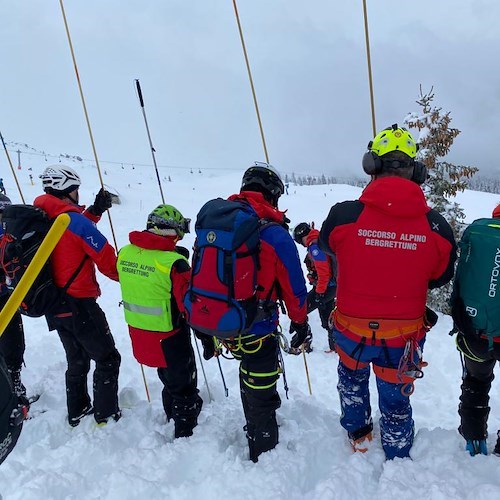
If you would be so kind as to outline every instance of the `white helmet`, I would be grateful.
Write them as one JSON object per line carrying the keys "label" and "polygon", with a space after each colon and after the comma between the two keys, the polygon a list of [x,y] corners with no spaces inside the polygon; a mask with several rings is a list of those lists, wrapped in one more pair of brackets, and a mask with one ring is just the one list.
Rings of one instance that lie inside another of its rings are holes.
{"label": "white helmet", "polygon": [[39,178],[42,179],[42,183],[45,191],[50,190],[68,193],[77,188],[81,185],[81,180],[78,174],[70,167],[63,165],[53,165],[46,168]]}

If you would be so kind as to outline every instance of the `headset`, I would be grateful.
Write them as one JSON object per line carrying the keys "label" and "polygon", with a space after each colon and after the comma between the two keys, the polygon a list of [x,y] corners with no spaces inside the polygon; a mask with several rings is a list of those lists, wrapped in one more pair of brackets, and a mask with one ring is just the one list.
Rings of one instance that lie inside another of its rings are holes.
{"label": "headset", "polygon": [[368,145],[369,150],[363,155],[362,164],[364,172],[371,176],[375,176],[381,173],[382,171],[393,170],[404,167],[413,166],[413,171],[411,180],[419,185],[423,184],[428,179],[428,170],[424,163],[412,159],[408,162],[402,162],[397,160],[387,161],[369,149],[372,147],[373,142],[371,140]]}

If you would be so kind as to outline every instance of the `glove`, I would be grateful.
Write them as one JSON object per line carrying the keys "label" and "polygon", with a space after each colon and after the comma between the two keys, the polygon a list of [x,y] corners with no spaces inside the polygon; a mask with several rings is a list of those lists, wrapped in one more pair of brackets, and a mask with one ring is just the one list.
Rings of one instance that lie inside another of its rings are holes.
{"label": "glove", "polygon": [[89,211],[96,216],[100,216],[108,209],[112,207],[112,201],[111,194],[107,191],[101,188],[97,194],[94,203],[89,207]]}
{"label": "glove", "polygon": [[427,306],[425,311],[423,320],[424,322],[424,328],[428,331],[434,326],[435,326],[438,320],[438,316],[432,309]]}
{"label": "glove", "polygon": [[186,248],[182,246],[176,246],[175,249],[175,251],[184,257],[189,260],[190,254],[189,250]]}
{"label": "glove", "polygon": [[327,300],[327,299],[324,293],[318,293],[316,292],[315,300],[319,309],[321,309],[325,307]]}
{"label": "glove", "polygon": [[213,338],[198,331],[194,330],[195,336],[201,341],[203,349],[203,358],[207,361],[211,359],[215,354],[215,348]]}
{"label": "glove", "polygon": [[292,321],[290,327],[290,333],[296,332],[292,338],[290,344],[291,348],[299,348],[304,342],[312,340],[312,335],[310,327],[306,319],[305,323],[300,324]]}

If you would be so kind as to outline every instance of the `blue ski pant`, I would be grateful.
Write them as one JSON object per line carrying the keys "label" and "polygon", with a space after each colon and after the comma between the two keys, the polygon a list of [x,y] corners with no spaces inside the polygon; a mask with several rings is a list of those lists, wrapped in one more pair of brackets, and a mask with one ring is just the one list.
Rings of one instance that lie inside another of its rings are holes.
{"label": "blue ski pant", "polygon": [[[365,344],[360,348],[359,343],[348,338],[339,331],[335,329],[335,340],[338,347],[346,353],[356,359],[363,368],[350,369],[340,360],[338,367],[338,388],[341,405],[341,426],[347,430],[349,437],[354,440],[362,437],[372,431],[373,425],[371,416],[370,395],[369,391],[370,363],[378,367],[391,368],[397,368],[404,353],[404,347],[390,347]],[[381,443],[387,459],[408,457],[414,438],[414,424],[409,396],[403,394],[402,389],[404,384],[388,382],[378,377],[376,379],[379,398]],[[423,338],[420,343],[421,348],[424,342]]]}

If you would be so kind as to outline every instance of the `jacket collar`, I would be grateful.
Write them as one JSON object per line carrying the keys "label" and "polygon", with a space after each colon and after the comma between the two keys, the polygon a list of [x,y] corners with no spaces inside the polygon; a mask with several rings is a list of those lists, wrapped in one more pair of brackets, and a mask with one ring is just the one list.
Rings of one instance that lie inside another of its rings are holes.
{"label": "jacket collar", "polygon": [[248,203],[254,210],[260,219],[267,219],[280,224],[284,224],[287,220],[284,212],[280,211],[277,207],[273,207],[264,197],[262,193],[250,191],[244,191],[237,194],[233,195],[228,198],[231,201],[242,201]]}
{"label": "jacket collar", "polygon": [[152,250],[174,251],[176,244],[176,237],[158,235],[146,230],[142,231],[134,231],[129,234],[129,242],[141,248]]}

